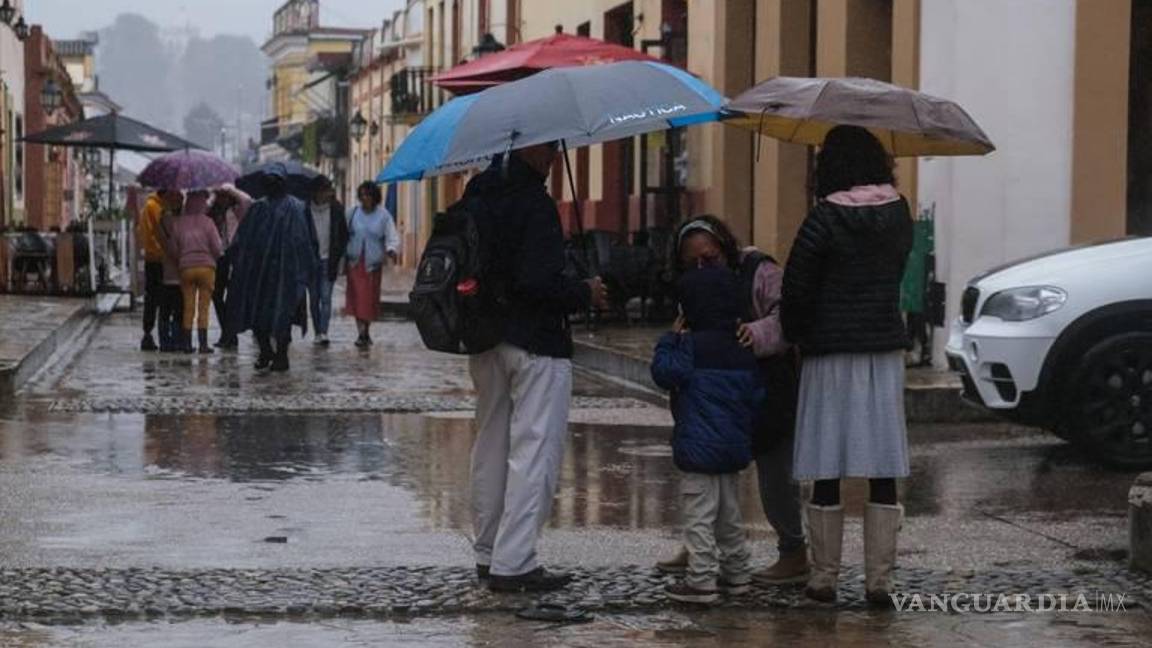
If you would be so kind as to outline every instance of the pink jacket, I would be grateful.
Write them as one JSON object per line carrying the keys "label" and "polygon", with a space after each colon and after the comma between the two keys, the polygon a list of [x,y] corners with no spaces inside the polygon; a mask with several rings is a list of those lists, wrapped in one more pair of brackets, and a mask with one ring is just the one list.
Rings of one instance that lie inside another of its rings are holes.
{"label": "pink jacket", "polygon": [[791,345],[784,339],[780,319],[780,306],[782,290],[783,269],[775,263],[766,262],[760,264],[754,279],[753,294],[753,309],[759,319],[748,324],[753,336],[753,350],[756,357],[763,358],[777,355],[789,349]]}
{"label": "pink jacket", "polygon": [[173,219],[170,246],[181,270],[197,267],[216,267],[216,261],[223,253],[223,247],[217,227],[207,215],[200,213],[186,214]]}

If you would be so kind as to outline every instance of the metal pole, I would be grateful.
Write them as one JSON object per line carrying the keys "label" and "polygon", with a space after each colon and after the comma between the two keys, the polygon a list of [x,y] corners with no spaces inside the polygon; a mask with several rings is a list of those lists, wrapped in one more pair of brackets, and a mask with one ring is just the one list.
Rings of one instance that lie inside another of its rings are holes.
{"label": "metal pole", "polygon": [[567,176],[573,199],[573,210],[576,217],[576,225],[575,230],[580,236],[586,248],[587,242],[583,241],[584,227],[582,216],[581,205],[576,186],[568,152],[567,144],[565,140],[561,140],[561,144]]}

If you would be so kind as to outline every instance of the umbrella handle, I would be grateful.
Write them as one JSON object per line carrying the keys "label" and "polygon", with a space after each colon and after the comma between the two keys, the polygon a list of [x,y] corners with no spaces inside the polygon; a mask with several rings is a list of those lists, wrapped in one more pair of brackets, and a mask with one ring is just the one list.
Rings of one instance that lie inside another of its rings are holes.
{"label": "umbrella handle", "polygon": [[585,258],[589,256],[588,242],[584,232],[581,204],[577,192],[566,140],[560,139],[568,181],[573,199],[573,209],[576,221],[575,231],[580,238],[581,248]]}
{"label": "umbrella handle", "polygon": [[760,162],[763,140],[763,131],[765,118],[768,109],[766,106],[761,112],[757,132],[757,139],[755,160],[758,164]]}

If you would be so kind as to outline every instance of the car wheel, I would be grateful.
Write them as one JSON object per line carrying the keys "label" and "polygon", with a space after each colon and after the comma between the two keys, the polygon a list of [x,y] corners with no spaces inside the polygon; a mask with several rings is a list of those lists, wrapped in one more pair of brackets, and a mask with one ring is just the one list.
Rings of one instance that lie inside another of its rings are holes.
{"label": "car wheel", "polygon": [[1134,469],[1152,466],[1152,334],[1132,333],[1109,338],[1097,344],[1085,354],[1069,385],[1070,425],[1068,429],[1073,440],[1099,459],[1114,466]]}

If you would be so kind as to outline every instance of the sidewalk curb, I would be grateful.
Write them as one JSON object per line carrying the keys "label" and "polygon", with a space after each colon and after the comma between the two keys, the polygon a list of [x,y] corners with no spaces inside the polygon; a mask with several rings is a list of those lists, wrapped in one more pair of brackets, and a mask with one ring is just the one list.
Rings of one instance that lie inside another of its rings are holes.
{"label": "sidewalk curb", "polygon": [[[965,423],[988,422],[996,420],[991,415],[964,404],[960,397],[959,390],[939,387],[907,387],[905,400],[906,414],[909,423]],[[648,360],[625,354],[585,340],[575,340],[574,362],[585,368],[638,385],[649,391],[660,391],[651,378]]]}
{"label": "sidewalk curb", "polygon": [[58,351],[75,343],[93,332],[100,317],[93,303],[87,307],[79,309],[54,329],[48,336],[16,363],[10,366],[0,367],[0,397],[10,397],[20,390],[30,380],[53,363]]}

